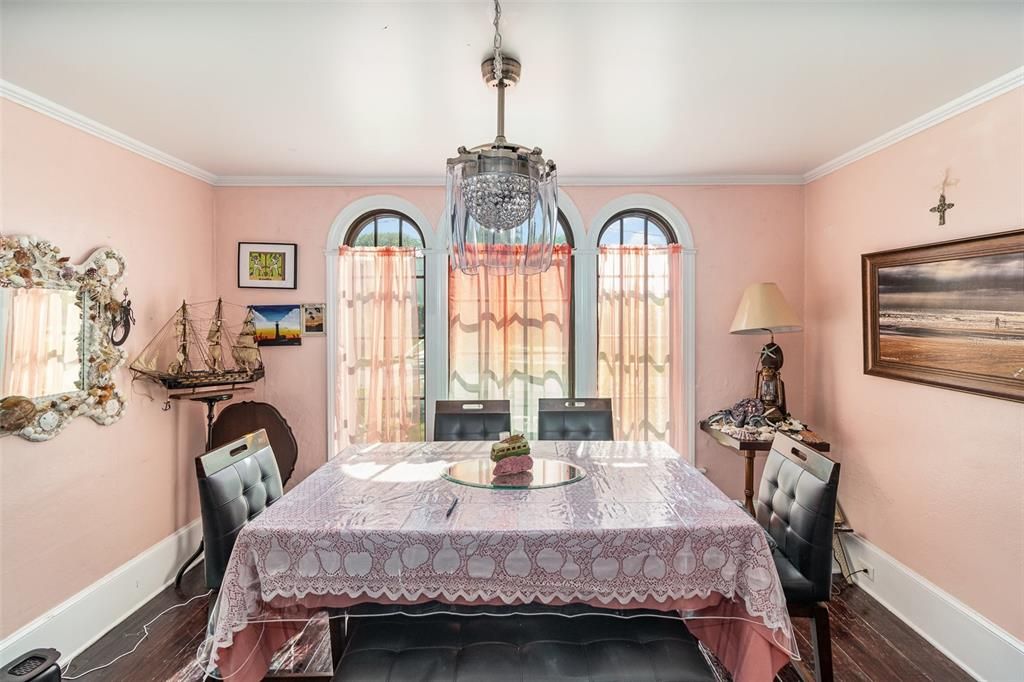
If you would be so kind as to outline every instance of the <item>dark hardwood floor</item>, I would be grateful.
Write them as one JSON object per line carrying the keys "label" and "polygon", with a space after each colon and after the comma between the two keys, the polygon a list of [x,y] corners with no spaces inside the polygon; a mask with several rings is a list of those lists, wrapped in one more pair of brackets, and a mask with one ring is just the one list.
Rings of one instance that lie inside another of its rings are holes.
{"label": "dark hardwood floor", "polygon": [[[835,678],[837,682],[868,680],[910,682],[930,680],[940,682],[970,681],[974,679],[957,666],[907,625],[854,585],[846,588],[829,603]],[[794,668],[799,667],[806,680],[813,680],[813,657],[810,636],[810,620],[794,618],[793,622],[797,637],[802,660],[782,670],[777,679],[783,682],[798,682],[800,678]]]}
{"label": "dark hardwood floor", "polygon": [[[928,680],[946,682],[972,679],[910,628],[856,586],[847,588],[830,602],[835,679],[839,682],[868,680],[910,682]],[[82,677],[83,682],[148,682],[152,681],[199,682],[203,676],[194,656],[203,640],[208,600],[202,598],[167,613],[150,627],[150,635],[135,653],[106,668]],[[187,573],[180,593],[169,587],[85,651],[72,663],[66,674],[72,676],[105,663],[133,647],[142,635],[143,625],[167,608],[205,591],[201,566]],[[326,621],[320,619],[311,622],[304,632],[278,655],[275,665],[280,670],[310,672],[330,670],[330,654]],[[803,660],[795,663],[807,680],[813,680],[809,620],[793,619]],[[801,678],[793,666],[787,666],[777,678],[781,682],[798,682]]]}

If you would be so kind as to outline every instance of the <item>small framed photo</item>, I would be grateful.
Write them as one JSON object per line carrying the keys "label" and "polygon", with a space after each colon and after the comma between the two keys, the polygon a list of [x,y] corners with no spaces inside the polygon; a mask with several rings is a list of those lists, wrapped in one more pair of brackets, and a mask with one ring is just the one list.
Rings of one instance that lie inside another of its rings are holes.
{"label": "small framed photo", "polygon": [[249,306],[254,314],[254,321],[256,329],[256,341],[258,346],[288,346],[301,345],[301,306],[297,304],[285,305],[255,305]]}
{"label": "small framed photo", "polygon": [[249,288],[296,289],[297,269],[297,245],[293,243],[260,243],[238,242],[238,288]]}
{"label": "small framed photo", "polygon": [[302,304],[302,336],[322,336],[326,334],[325,327],[325,303],[310,303],[308,304]]}

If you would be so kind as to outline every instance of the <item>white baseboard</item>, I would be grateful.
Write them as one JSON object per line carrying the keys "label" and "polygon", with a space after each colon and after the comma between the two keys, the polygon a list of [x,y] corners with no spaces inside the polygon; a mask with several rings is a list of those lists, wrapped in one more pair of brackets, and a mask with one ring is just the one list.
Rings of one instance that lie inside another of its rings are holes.
{"label": "white baseboard", "polygon": [[62,665],[78,654],[156,595],[172,582],[181,563],[195,551],[202,537],[202,529],[199,520],[195,520],[156,544],[81,591],[0,641],[0,663],[5,663],[34,648],[55,648],[61,652]]}
{"label": "white baseboard", "polygon": [[861,588],[912,628],[974,678],[988,682],[1019,682],[1024,679],[1024,643],[858,535],[852,533],[842,536],[850,559],[851,571],[870,566],[874,569],[874,580],[861,573],[855,579]]}

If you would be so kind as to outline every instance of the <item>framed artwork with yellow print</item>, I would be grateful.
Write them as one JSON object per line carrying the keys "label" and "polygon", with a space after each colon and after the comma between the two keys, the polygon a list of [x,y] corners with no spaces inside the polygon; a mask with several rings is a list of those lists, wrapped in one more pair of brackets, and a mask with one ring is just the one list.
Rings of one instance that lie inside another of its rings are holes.
{"label": "framed artwork with yellow print", "polygon": [[297,277],[297,245],[293,243],[266,243],[238,242],[238,288],[249,288],[295,289]]}

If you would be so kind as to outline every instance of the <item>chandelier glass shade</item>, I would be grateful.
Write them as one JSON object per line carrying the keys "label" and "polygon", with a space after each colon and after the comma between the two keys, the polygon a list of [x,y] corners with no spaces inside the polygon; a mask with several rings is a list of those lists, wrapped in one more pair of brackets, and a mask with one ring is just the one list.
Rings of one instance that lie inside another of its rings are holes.
{"label": "chandelier glass shade", "polygon": [[471,148],[459,147],[456,157],[447,159],[446,188],[446,210],[452,232],[452,265],[469,274],[476,274],[481,267],[501,273],[533,274],[545,271],[550,266],[558,224],[557,173],[554,162],[543,158],[541,149],[526,147],[508,142],[504,135],[504,115],[505,89],[520,81],[521,64],[501,53],[501,37],[498,27],[501,14],[500,4],[495,2],[495,25],[494,56],[481,64],[484,81],[497,90],[497,133],[494,142]]}
{"label": "chandelier glass shade", "polygon": [[506,273],[534,274],[545,271],[550,266],[557,228],[557,172],[553,163],[544,161],[539,150],[497,142],[470,150],[460,149],[459,156],[448,161],[446,189],[447,206],[452,227],[452,256],[455,267],[474,275],[480,267]]}

